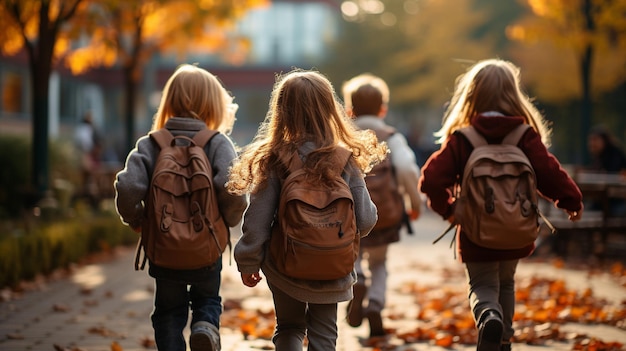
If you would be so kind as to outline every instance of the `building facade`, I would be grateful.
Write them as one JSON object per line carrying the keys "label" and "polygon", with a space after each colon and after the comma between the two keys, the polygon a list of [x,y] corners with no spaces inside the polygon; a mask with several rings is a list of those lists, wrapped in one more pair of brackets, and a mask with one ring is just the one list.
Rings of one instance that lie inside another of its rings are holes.
{"label": "building facade", "polygon": [[[163,86],[178,64],[185,62],[195,63],[215,74],[235,97],[235,102],[240,105],[232,138],[239,144],[245,144],[250,140],[266,113],[270,94],[276,75],[294,68],[314,69],[325,59],[327,47],[338,35],[340,17],[338,0],[273,0],[269,6],[251,10],[236,24],[233,34],[249,38],[250,48],[235,66],[218,53],[214,55],[188,55],[183,62],[176,60],[174,55],[163,54],[152,57],[142,70],[142,79],[135,104],[135,128],[137,137],[148,131],[157,108]],[[50,92],[49,131],[52,140],[70,137],[74,128],[86,112],[90,112],[97,128],[105,135],[110,158],[120,159],[125,156],[123,110],[123,76],[118,68],[97,68],[80,75],[72,75],[70,71],[58,65],[50,77]],[[0,57],[0,133],[31,134],[31,95],[28,62],[24,52],[11,57]]]}

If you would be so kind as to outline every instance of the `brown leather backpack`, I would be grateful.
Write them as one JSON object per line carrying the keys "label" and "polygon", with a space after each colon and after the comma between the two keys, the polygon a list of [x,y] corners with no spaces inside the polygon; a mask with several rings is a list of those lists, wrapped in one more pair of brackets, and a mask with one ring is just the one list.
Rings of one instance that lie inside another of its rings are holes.
{"label": "brown leather backpack", "polygon": [[[278,270],[289,277],[310,280],[329,280],[343,278],[352,271],[358,254],[360,237],[356,227],[354,204],[350,188],[338,172],[330,187],[324,186],[311,180],[304,169],[300,156],[295,154],[289,166],[289,174],[282,183],[278,209],[271,235],[269,253]],[[343,170],[351,155],[350,151],[340,148],[338,153],[336,166],[338,170]]]}
{"label": "brown leather backpack", "polygon": [[456,221],[470,240],[479,246],[495,249],[515,249],[524,247],[534,242],[538,235],[539,217],[537,204],[538,198],[535,173],[526,155],[517,146],[522,136],[530,126],[523,123],[507,135],[500,144],[490,144],[471,126],[459,130],[470,142],[474,148],[465,166],[460,187],[460,193],[456,201],[454,214]]}
{"label": "brown leather backpack", "polygon": [[230,243],[229,230],[220,213],[213,183],[213,174],[211,165],[203,148],[218,131],[203,129],[192,138],[184,136],[174,136],[164,128],[150,133],[150,138],[160,146],[160,152],[155,164],[147,197],[141,237],[138,247],[134,268],[139,269],[140,251],[142,247],[145,253],[141,269],[145,266],[146,256],[154,265],[174,269],[197,269],[214,264]]}
{"label": "brown leather backpack", "polygon": [[[404,199],[400,193],[395,171],[393,167],[391,159],[393,155],[389,153],[384,160],[372,168],[372,170],[366,175],[365,180],[370,196],[377,208],[378,212],[378,220],[372,231],[373,232],[394,228],[400,228],[405,219],[405,210]],[[374,130],[379,141],[387,141],[396,131],[393,127],[382,129]]]}

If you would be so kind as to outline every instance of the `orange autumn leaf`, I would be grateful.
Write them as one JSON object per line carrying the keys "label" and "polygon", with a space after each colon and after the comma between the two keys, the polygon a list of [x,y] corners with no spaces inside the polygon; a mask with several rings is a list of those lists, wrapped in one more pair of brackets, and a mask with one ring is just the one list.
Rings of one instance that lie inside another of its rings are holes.
{"label": "orange autumn leaf", "polygon": [[435,345],[438,346],[446,348],[450,348],[452,346],[453,342],[453,336],[449,334],[445,333],[438,333],[435,338]]}
{"label": "orange autumn leaf", "polygon": [[123,351],[123,349],[121,345],[115,341],[114,340],[111,344],[111,351]]}
{"label": "orange autumn leaf", "polygon": [[152,349],[156,348],[156,343],[154,339],[147,337],[145,337],[141,339],[140,344],[143,347],[147,349]]}

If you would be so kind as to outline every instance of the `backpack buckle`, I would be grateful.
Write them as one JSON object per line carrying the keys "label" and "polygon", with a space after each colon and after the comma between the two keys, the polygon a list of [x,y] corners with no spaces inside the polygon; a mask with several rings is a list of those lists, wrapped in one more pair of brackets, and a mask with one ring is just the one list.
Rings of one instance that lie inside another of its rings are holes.
{"label": "backpack buckle", "polygon": [[169,204],[164,205],[162,209],[161,230],[161,231],[165,232],[169,231],[169,229],[172,223],[173,209],[173,207],[171,203],[167,203]]}

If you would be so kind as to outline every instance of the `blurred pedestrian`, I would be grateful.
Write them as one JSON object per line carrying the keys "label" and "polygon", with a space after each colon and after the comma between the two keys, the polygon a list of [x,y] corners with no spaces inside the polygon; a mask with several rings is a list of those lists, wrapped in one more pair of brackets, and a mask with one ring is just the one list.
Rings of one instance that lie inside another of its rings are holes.
{"label": "blurred pedestrian", "polygon": [[308,339],[308,351],[328,351],[336,349],[337,331],[337,304],[352,299],[352,286],[357,281],[354,270],[346,276],[333,280],[311,280],[291,278],[281,272],[271,258],[269,245],[273,226],[277,213],[282,183],[287,175],[288,163],[297,154],[303,161],[305,171],[322,182],[331,178],[337,171],[332,161],[339,148],[346,148],[354,152],[341,174],[351,190],[354,202],[357,228],[361,236],[367,235],[376,222],[376,206],[371,202],[362,174],[372,165],[383,159],[386,149],[378,143],[373,133],[356,130],[338,101],[331,83],[320,72],[295,70],[280,77],[273,90],[268,113],[252,143],[245,148],[238,162],[234,164],[227,188],[236,193],[250,193],[250,205],[244,216],[242,236],[235,246],[234,254],[244,285],[254,287],[261,281],[260,269],[264,273],[273,296],[277,326],[272,340],[277,351],[302,350],[305,334]]}
{"label": "blurred pedestrian", "polygon": [[349,304],[347,313],[349,326],[360,327],[363,317],[368,319],[371,337],[385,336],[381,313],[386,303],[387,271],[386,263],[388,245],[399,241],[401,228],[406,225],[408,233],[412,233],[411,222],[418,218],[421,212],[421,198],[417,187],[420,171],[417,165],[414,152],[409,146],[405,137],[394,128],[385,123],[389,100],[389,90],[385,81],[379,77],[366,73],[352,78],[343,85],[344,102],[348,114],[355,118],[357,127],[374,131],[380,141],[385,141],[390,151],[388,161],[378,165],[366,176],[366,183],[371,196],[378,209],[378,222],[369,235],[361,240],[361,249],[355,265],[357,276],[357,282],[354,287],[354,298]]}
{"label": "blurred pedestrian", "polygon": [[605,126],[597,126],[592,128],[588,136],[588,150],[591,157],[591,163],[589,169],[596,171],[611,173],[626,172],[626,154],[615,138]]}
{"label": "blurred pedestrian", "polygon": [[[439,151],[432,155],[422,169],[420,188],[429,198],[428,206],[451,223],[455,223],[454,212],[455,199],[451,190],[461,178],[473,146],[459,130],[470,125],[490,143],[500,143],[507,134],[522,124],[528,124],[532,127],[525,132],[517,146],[525,153],[535,171],[538,191],[545,197],[567,212],[571,221],[580,219],[583,209],[582,196],[576,184],[563,169],[558,161],[547,149],[550,134],[544,118],[522,91],[519,68],[510,62],[497,59],[491,59],[477,62],[458,78],[451,102],[444,115],[442,128],[436,133],[442,145]],[[461,226],[456,237],[456,245],[460,259],[465,265],[469,288],[469,300],[478,331],[477,351],[497,351],[511,350],[510,340],[514,334],[512,324],[515,302],[514,276],[519,260],[533,253],[534,243],[520,249],[500,250],[484,248],[470,241]]]}
{"label": "blurred pedestrian", "polygon": [[[591,129],[588,135],[588,148],[591,159],[591,165],[586,169],[596,172],[620,174],[626,177],[626,154],[617,140],[606,127],[600,125]],[[608,198],[609,216],[622,216],[626,215],[626,199],[622,198]],[[589,209],[594,210],[602,210],[603,205],[601,201],[597,201],[591,200],[588,205]]]}
{"label": "blurred pedestrian", "polygon": [[[214,136],[204,149],[207,154],[213,173],[213,182],[217,195],[219,209],[227,226],[234,227],[239,223],[247,204],[246,196],[231,195],[223,189],[228,177],[228,169],[236,155],[235,147],[228,136],[234,122],[234,110],[231,106],[232,98],[214,75],[205,70],[192,65],[182,65],[173,74],[166,83],[158,111],[155,116],[152,130],[168,129],[174,136],[186,136],[191,138],[198,132],[207,128],[221,132]],[[154,310],[151,317],[157,349],[164,351],[186,351],[186,346],[183,331],[188,322],[189,308],[192,310],[190,344],[192,351],[209,351],[220,350],[219,322],[222,311],[221,297],[219,293],[221,283],[222,257],[213,265],[196,269],[185,270],[165,268],[150,262],[149,273],[155,280]],[[156,142],[148,135],[140,138],[126,160],[125,168],[117,174],[115,185],[117,210],[123,222],[139,233],[142,229],[142,222],[145,216],[145,205],[156,160],[160,150]]]}
{"label": "blurred pedestrian", "polygon": [[81,191],[79,196],[87,198],[94,209],[98,207],[99,198],[98,177],[101,167],[102,145],[101,137],[94,124],[91,112],[87,111],[76,128],[74,134],[74,142],[79,155],[81,178]]}

